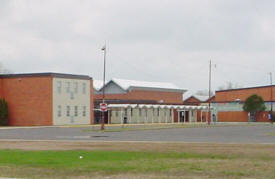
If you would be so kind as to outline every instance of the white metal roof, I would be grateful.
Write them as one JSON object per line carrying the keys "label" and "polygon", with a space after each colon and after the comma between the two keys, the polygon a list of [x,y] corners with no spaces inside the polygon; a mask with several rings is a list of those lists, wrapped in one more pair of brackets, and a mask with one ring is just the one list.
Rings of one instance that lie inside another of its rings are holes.
{"label": "white metal roof", "polygon": [[108,108],[137,108],[135,107],[140,108],[166,108],[170,109],[185,110],[206,110],[209,108],[206,106],[198,106],[182,105],[162,105],[154,104],[150,105],[142,104],[110,104],[109,103]]}
{"label": "white metal roof", "polygon": [[193,96],[194,97],[198,99],[199,101],[203,102],[208,100],[209,98],[209,96],[207,95],[201,95],[191,94],[193,93],[189,91],[183,94],[183,101],[184,101]]}
{"label": "white metal roof", "polygon": [[93,80],[93,88],[98,91],[103,87],[103,81],[101,80]]}
{"label": "white metal roof", "polygon": [[118,85],[123,89],[125,90],[129,90],[129,88],[137,87],[144,88],[149,88],[166,89],[177,90],[181,90],[185,91],[185,89],[180,88],[177,86],[171,83],[157,82],[138,81],[134,80],[130,80],[114,78],[111,81],[115,82]]}

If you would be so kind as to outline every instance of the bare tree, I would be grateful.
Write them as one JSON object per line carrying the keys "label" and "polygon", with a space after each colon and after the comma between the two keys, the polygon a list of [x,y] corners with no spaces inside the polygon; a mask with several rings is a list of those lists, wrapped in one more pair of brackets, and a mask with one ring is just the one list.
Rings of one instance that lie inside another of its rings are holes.
{"label": "bare tree", "polygon": [[223,85],[218,87],[219,90],[223,90],[232,89],[241,88],[242,86],[236,83],[235,83],[228,81]]}
{"label": "bare tree", "polygon": [[[209,91],[205,89],[206,90],[199,90],[194,94],[201,96],[209,96]],[[212,97],[214,94],[214,93],[212,90],[210,94],[211,94]]]}

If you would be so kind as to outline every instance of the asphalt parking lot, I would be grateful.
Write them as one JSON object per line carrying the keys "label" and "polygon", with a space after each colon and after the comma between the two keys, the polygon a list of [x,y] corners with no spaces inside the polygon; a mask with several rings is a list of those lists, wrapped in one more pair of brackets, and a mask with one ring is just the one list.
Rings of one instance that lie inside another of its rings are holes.
{"label": "asphalt parking lot", "polygon": [[275,125],[266,124],[264,125],[244,125],[208,127],[180,128],[158,129],[114,132],[100,132],[91,130],[91,127],[52,127],[30,128],[16,128],[0,129],[0,140],[57,140],[66,141],[70,140],[77,141],[144,141],[167,142],[195,142],[202,143],[200,142],[215,143],[245,143],[249,144],[254,143],[261,144],[275,144]]}

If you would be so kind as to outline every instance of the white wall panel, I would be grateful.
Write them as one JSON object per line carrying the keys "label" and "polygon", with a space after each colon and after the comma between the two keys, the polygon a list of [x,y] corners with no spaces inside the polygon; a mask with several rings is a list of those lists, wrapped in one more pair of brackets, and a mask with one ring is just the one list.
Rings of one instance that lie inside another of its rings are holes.
{"label": "white wall panel", "polygon": [[[61,78],[53,78],[53,125],[57,125],[80,124],[90,124],[90,88],[90,80],[71,79]],[[67,116],[67,106],[70,106],[70,112],[69,116]],[[86,109],[86,113],[84,117],[83,115],[84,109],[84,105]],[[77,117],[75,114],[75,106],[77,106]],[[84,92],[83,89],[83,84],[86,84],[84,85],[86,89]],[[68,89],[67,90],[68,84],[70,84],[70,88]],[[60,105],[61,107],[61,116],[60,113]],[[61,85],[61,90],[60,88]]]}

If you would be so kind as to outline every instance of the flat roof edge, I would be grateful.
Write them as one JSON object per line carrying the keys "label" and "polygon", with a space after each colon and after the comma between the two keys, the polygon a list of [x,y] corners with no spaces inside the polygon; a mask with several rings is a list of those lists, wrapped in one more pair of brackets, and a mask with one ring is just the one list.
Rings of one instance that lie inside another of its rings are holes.
{"label": "flat roof edge", "polygon": [[0,78],[16,78],[33,77],[50,77],[65,78],[80,79],[84,79],[89,80],[93,79],[92,77],[85,75],[78,75],[72,74],[58,73],[46,72],[44,73],[30,73],[14,74],[2,74],[1,73]]}
{"label": "flat roof edge", "polygon": [[183,93],[187,91],[186,89],[177,89],[167,88],[151,87],[142,87],[134,86],[130,86],[127,90],[131,91],[132,90],[143,90],[154,91],[169,92],[174,92]]}
{"label": "flat roof edge", "polygon": [[275,85],[267,85],[263,86],[258,86],[252,87],[238,88],[232,89],[220,90],[216,90],[216,92],[220,92],[233,91],[242,90],[246,90],[258,88],[262,88],[275,87]]}

